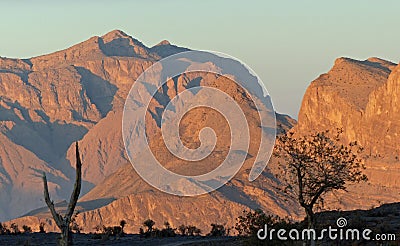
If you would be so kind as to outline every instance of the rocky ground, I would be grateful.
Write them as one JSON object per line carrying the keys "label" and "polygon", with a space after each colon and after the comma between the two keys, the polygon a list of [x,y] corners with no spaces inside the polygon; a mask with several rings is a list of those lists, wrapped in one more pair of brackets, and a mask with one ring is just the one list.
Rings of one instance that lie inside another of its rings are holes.
{"label": "rocky ground", "polygon": [[[239,239],[235,237],[217,237],[213,238],[199,237],[181,237],[179,236],[171,238],[148,238],[150,239],[143,238],[138,235],[126,235],[125,237],[115,238],[111,238],[107,240],[101,239],[94,239],[94,235],[88,234],[74,234],[73,240],[75,245],[117,245],[121,246],[126,245],[147,245],[151,246],[162,245],[168,246],[183,245],[239,245],[241,244]],[[0,236],[0,245],[51,245],[56,245],[58,234],[56,233],[30,233],[32,234],[10,235],[4,235]]]}

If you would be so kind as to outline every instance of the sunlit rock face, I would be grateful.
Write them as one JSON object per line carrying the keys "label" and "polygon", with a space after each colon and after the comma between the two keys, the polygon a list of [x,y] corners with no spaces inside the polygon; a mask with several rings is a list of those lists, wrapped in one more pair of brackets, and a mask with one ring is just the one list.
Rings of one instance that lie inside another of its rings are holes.
{"label": "sunlit rock face", "polygon": [[400,133],[399,94],[399,87],[400,81],[399,76],[400,68],[393,63],[376,58],[371,58],[365,61],[359,61],[346,58],[338,58],[333,67],[328,73],[322,75],[311,83],[304,96],[299,116],[299,122],[297,128],[298,132],[343,128],[345,138],[349,141],[358,141],[365,149],[367,155],[375,157],[384,157],[393,161],[400,155],[400,150],[398,146],[398,137]]}
{"label": "sunlit rock face", "polygon": [[346,208],[354,206],[363,207],[363,204],[379,204],[391,201],[398,201],[399,195],[398,190],[400,186],[399,180],[400,176],[400,147],[398,138],[400,134],[399,91],[400,79],[399,75],[400,67],[393,63],[377,58],[370,58],[364,61],[359,61],[347,58],[338,58],[330,72],[321,75],[311,83],[304,96],[297,124],[294,130],[299,134],[304,134],[312,132],[329,130],[335,132],[337,128],[343,128],[343,142],[356,141],[365,149],[360,155],[365,159],[366,173],[369,179],[368,183],[350,186],[350,196],[343,195],[339,196],[339,204],[337,195],[330,196],[331,201],[330,208],[341,208],[340,203]]}

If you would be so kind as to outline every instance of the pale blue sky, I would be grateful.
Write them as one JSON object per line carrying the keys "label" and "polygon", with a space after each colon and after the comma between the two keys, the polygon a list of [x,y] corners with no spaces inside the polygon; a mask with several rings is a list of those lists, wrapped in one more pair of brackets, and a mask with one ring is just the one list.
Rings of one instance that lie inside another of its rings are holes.
{"label": "pale blue sky", "polygon": [[304,91],[312,80],[332,66],[335,58],[345,56],[364,60],[373,56],[388,59],[397,63],[400,59],[400,13],[400,1],[394,0],[378,1],[356,0],[343,0],[329,1],[317,0],[291,1],[287,0],[275,1],[248,1],[211,0],[191,1],[187,0],[109,1],[2,1],[0,7],[0,56],[26,58],[59,50],[85,40],[94,35],[101,35],[113,29],[120,29],[140,40],[149,47],[164,39],[178,45],[196,49],[219,51],[237,57],[251,67],[264,81],[272,97],[277,111],[289,114],[296,118]]}

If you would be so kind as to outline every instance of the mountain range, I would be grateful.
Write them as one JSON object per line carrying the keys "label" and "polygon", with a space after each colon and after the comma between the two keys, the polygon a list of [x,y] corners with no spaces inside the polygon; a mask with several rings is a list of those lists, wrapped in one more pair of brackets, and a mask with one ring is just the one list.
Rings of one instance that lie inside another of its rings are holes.
{"label": "mountain range", "polygon": [[[43,171],[47,173],[51,195],[59,209],[64,209],[74,181],[74,157],[73,143],[79,140],[83,166],[83,182],[82,195],[78,204],[76,221],[87,232],[99,225],[117,225],[121,219],[127,220],[126,232],[137,232],[143,221],[150,218],[157,222],[156,227],[168,220],[174,228],[182,224],[193,224],[206,231],[210,224],[218,222],[231,226],[244,209],[261,208],[267,212],[298,220],[304,215],[296,202],[286,197],[279,189],[280,181],[275,177],[277,158],[272,158],[267,168],[255,182],[248,182],[248,175],[257,152],[256,148],[250,148],[244,166],[228,184],[212,193],[196,197],[182,197],[165,194],[151,187],[137,175],[127,157],[122,139],[122,113],[125,100],[132,85],[141,73],[160,59],[189,49],[175,46],[165,40],[150,48],[121,31],[116,30],[99,37],[93,37],[68,49],[29,59],[18,59],[0,58],[0,198],[0,220],[29,225],[36,231],[40,222],[46,222],[47,230],[57,230],[43,201],[41,177]],[[301,133],[340,127],[344,129],[345,141],[358,140],[365,147],[366,171],[370,179],[369,183],[350,186],[350,193],[338,193],[327,198],[327,207],[342,209],[366,208],[387,202],[398,201],[400,197],[398,180],[400,172],[399,151],[397,137],[400,133],[399,105],[400,79],[400,66],[377,58],[359,61],[348,58],[338,58],[330,71],[313,81],[305,94],[297,122],[286,115],[277,114],[278,133],[291,130]],[[165,163],[165,167],[178,173],[194,175],[211,169],[226,157],[229,127],[217,113],[201,109],[186,115],[180,128],[184,134],[183,142],[196,148],[198,131],[205,126],[211,126],[220,138],[212,155],[203,161],[187,163],[174,159],[160,139],[160,128],[157,123],[157,110],[165,107],[167,102],[195,81],[202,85],[210,83],[236,98],[249,120],[250,131],[253,142],[259,141],[258,123],[253,117],[256,113],[246,93],[236,93],[241,90],[225,78],[196,73],[188,73],[172,79],[159,94],[164,100],[154,100],[151,105],[153,116],[147,118],[148,132],[152,140],[148,143],[157,157]]]}

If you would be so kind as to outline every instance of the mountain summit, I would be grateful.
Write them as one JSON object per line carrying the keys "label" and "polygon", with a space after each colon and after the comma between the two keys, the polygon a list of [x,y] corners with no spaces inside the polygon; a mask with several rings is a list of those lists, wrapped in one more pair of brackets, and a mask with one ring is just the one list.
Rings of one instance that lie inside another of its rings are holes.
{"label": "mountain summit", "polygon": [[109,42],[115,39],[124,38],[131,38],[131,36],[130,36],[124,32],[116,29],[109,32],[102,36],[102,38],[105,42]]}
{"label": "mountain summit", "polygon": [[162,46],[167,45],[171,45],[171,44],[168,40],[164,40],[162,41],[156,45],[154,46]]}

